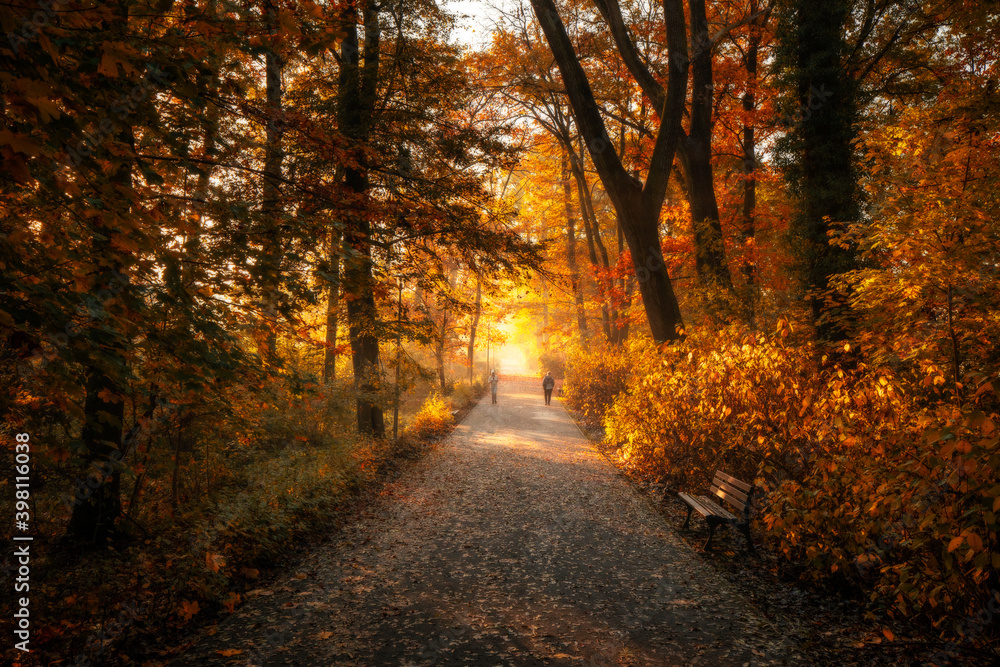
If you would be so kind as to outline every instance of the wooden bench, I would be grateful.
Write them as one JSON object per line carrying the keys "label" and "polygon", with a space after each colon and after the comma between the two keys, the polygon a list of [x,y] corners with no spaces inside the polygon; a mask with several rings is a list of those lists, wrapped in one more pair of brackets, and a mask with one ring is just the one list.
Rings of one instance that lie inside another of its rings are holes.
{"label": "wooden bench", "polygon": [[694,496],[680,491],[677,496],[688,505],[687,517],[681,529],[686,530],[689,526],[692,511],[697,510],[706,520],[709,526],[709,535],[704,547],[705,551],[709,548],[715,529],[718,525],[730,525],[739,528],[743,533],[746,539],[748,551],[754,551],[749,529],[750,511],[754,487],[721,471],[716,471],[711,487],[709,495],[724,500],[737,510],[739,515],[733,514],[716,503],[713,498],[706,496]]}

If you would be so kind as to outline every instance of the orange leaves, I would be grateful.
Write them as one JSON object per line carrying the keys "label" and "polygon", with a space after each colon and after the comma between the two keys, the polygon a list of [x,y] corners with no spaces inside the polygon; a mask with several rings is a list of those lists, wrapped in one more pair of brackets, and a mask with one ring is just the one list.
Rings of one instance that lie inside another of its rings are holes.
{"label": "orange leaves", "polygon": [[225,567],[225,558],[220,554],[214,554],[210,552],[206,552],[205,561],[205,567],[217,574],[224,565]]}
{"label": "orange leaves", "polygon": [[982,539],[974,532],[970,531],[965,531],[960,535],[952,538],[948,544],[947,551],[950,553],[961,547],[963,543],[967,543],[971,552],[974,553],[982,551],[984,547]]}
{"label": "orange leaves", "polygon": [[200,604],[196,601],[184,601],[180,603],[179,612],[178,612],[184,621],[188,621],[200,612]]}
{"label": "orange leaves", "polygon": [[110,78],[114,78],[118,76],[118,72],[117,65],[120,61],[110,54],[106,52],[101,59],[97,71],[103,75]]}
{"label": "orange leaves", "polygon": [[[999,533],[1000,487],[994,480],[1000,459],[995,410],[962,409],[950,403],[922,409],[909,388],[889,368],[846,368],[818,363],[810,345],[786,345],[781,335],[789,330],[781,324],[768,339],[731,328],[704,333],[695,329],[680,345],[657,349],[636,344],[621,352],[589,350],[573,357],[568,385],[582,405],[601,389],[609,368],[626,359],[622,389],[608,398],[604,423],[607,441],[627,453],[630,467],[647,478],[692,486],[703,485],[717,466],[747,466],[746,475],[771,485],[777,470],[794,476],[773,490],[760,518],[778,551],[809,563],[808,575],[820,579],[835,574],[871,588],[873,595],[891,600],[899,595],[906,613],[926,613],[934,620],[960,612],[973,599],[962,581],[980,581],[994,560],[1000,561],[992,535]],[[983,390],[981,400],[992,400],[993,392]],[[944,374],[929,366],[931,378]]]}
{"label": "orange leaves", "polygon": [[222,602],[223,605],[230,614],[234,613],[236,608],[242,600],[242,597],[239,593],[231,592]]}
{"label": "orange leaves", "polygon": [[106,389],[103,389],[98,392],[98,396],[103,402],[108,403],[117,403],[122,401],[121,397],[111,392]]}
{"label": "orange leaves", "polygon": [[8,129],[4,129],[0,131],[0,147],[8,146],[15,152],[30,156],[37,156],[40,152],[40,147],[30,135],[15,133]]}

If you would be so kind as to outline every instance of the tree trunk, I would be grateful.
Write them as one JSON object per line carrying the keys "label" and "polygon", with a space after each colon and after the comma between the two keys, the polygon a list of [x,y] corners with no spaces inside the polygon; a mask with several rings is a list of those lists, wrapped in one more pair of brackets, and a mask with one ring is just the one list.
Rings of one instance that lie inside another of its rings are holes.
{"label": "tree trunk", "polygon": [[435,357],[439,379],[440,391],[443,396],[447,387],[446,381],[445,362],[445,356],[447,345],[447,336],[449,316],[447,310],[441,311],[442,319],[435,348]]}
{"label": "tree trunk", "polygon": [[276,51],[277,9],[273,0],[264,0],[264,12],[269,32],[268,45],[265,52],[266,115],[267,119],[262,190],[262,215],[265,228],[264,241],[262,275],[264,328],[262,357],[269,366],[276,362],[276,348],[280,274],[282,259],[280,232],[280,218],[282,210],[280,199],[280,182],[283,162],[282,141],[284,130],[282,115],[282,77],[283,61]]}
{"label": "tree trunk", "polygon": [[598,297],[601,303],[601,311],[602,329],[606,339],[609,343],[613,342],[610,315],[607,298],[608,291],[605,284],[608,266],[606,249],[602,247],[605,263],[603,267],[599,263],[597,255],[596,246],[600,239],[598,226],[592,214],[589,198],[589,191],[586,186],[585,179],[582,183],[574,168],[573,171],[577,184],[578,198],[581,205],[581,219],[583,220],[588,249],[588,254],[598,293]]}
{"label": "tree trunk", "polygon": [[[383,412],[375,403],[375,395],[380,383],[379,343],[376,331],[378,316],[374,295],[371,246],[371,226],[367,216],[354,212],[348,215],[344,236],[345,256],[343,272],[345,288],[350,290],[347,308],[355,387],[358,394],[356,401],[357,425],[360,433],[382,438],[386,435]],[[342,133],[350,142],[355,164],[345,169],[344,183],[348,191],[354,193],[353,206],[362,206],[367,196],[369,181],[364,147],[367,143],[374,106],[378,78],[380,31],[377,9],[370,0],[363,5],[363,17],[365,34],[363,70],[360,64],[356,9],[349,5],[342,11],[344,38],[341,46],[338,100],[338,122]]]}
{"label": "tree trunk", "polygon": [[[567,228],[567,261],[570,274],[571,288],[573,295],[576,309],[578,330],[582,340],[587,338],[587,327],[584,300],[579,275],[576,252],[576,219],[572,204],[572,187],[570,181],[570,174],[566,147],[564,145],[561,166],[561,177]],[[583,205],[581,201],[581,210]]]}
{"label": "tree trunk", "polygon": [[474,382],[474,358],[476,334],[481,314],[481,280],[477,274],[475,310],[470,327],[470,331],[467,358],[468,360],[468,377],[470,385]]}
{"label": "tree trunk", "polygon": [[832,227],[858,220],[857,182],[853,160],[854,122],[857,111],[854,84],[843,75],[843,59],[846,48],[844,29],[853,4],[847,0],[836,0],[819,5],[809,0],[797,0],[793,7],[793,30],[783,31],[786,52],[791,51],[800,112],[791,133],[799,159],[788,174],[801,201],[799,212],[791,221],[792,233],[801,254],[802,278],[809,295],[818,337],[829,342],[838,342],[850,336],[851,322],[850,306],[845,296],[829,292],[830,277],[857,268],[857,257],[854,251],[829,243],[828,233]]}
{"label": "tree trunk", "polygon": [[329,258],[331,274],[328,290],[326,321],[326,326],[323,379],[325,383],[336,378],[337,342],[337,331],[339,324],[339,317],[340,300],[339,296],[341,272],[340,245],[341,240],[338,234],[331,234]]}
{"label": "tree trunk", "polygon": [[[103,545],[114,535],[116,521],[121,514],[121,461],[125,456],[123,437],[127,365],[125,348],[126,332],[109,330],[109,322],[98,320],[93,322],[96,340],[108,341],[90,358],[85,371],[86,391],[81,439],[87,451],[88,479],[77,480],[73,508],[67,532],[77,543]],[[132,162],[135,151],[134,129],[128,126],[117,135],[129,153],[110,178],[123,194],[120,198],[111,200],[111,207],[92,219],[95,223],[91,243],[91,251],[101,267],[100,281],[111,294],[108,298],[128,301],[130,287],[121,274],[122,264],[117,260],[109,267],[106,258],[115,256],[118,251],[111,246],[110,238],[116,226],[115,218],[126,220],[131,217],[131,208],[127,194],[133,186]],[[120,2],[117,11],[119,23],[104,22],[105,31],[111,33],[127,27],[129,13],[127,4]]]}
{"label": "tree trunk", "polygon": [[663,259],[658,230],[660,210],[664,201],[670,170],[679,138],[683,134],[681,123],[686,95],[688,63],[684,11],[680,0],[664,0],[663,5],[670,64],[667,91],[645,185],[641,183],[626,171],[609,138],[589,81],[581,65],[552,0],[530,0],[560,70],[581,137],[586,144],[605,189],[612,201],[630,249],[653,339],[663,341],[677,339],[682,323],[678,304]]}
{"label": "tree trunk", "polygon": [[[619,285],[619,289],[623,295],[622,308],[623,313],[627,314],[631,306],[632,298],[634,291],[634,282],[627,276],[622,276]],[[629,331],[629,321],[627,317],[623,318],[625,322],[619,326],[617,323],[619,318],[616,316],[615,320],[617,329],[617,334],[616,345],[621,345],[628,339]],[[618,250],[619,258],[624,251],[624,236],[620,223],[617,227]],[[617,313],[617,309],[613,312]]]}
{"label": "tree trunk", "polygon": [[654,340],[660,342],[678,339],[682,322],[681,313],[667,273],[660,246],[658,232],[659,206],[637,205],[622,216],[622,229],[631,253],[634,272]]}
{"label": "tree trunk", "polygon": [[689,0],[693,52],[691,60],[692,82],[691,120],[688,135],[682,139],[679,155],[687,176],[688,194],[696,252],[696,269],[703,284],[722,288],[728,291],[732,289],[732,281],[726,261],[712,166],[712,133],[713,91],[712,53],[704,0]]}
{"label": "tree trunk", "polygon": [[[757,294],[756,275],[756,248],[751,242],[755,237],[757,176],[756,171],[757,167],[755,137],[755,121],[758,56],[760,44],[759,26],[755,21],[751,28],[745,60],[745,68],[747,76],[747,88],[741,100],[746,119],[743,130],[743,154],[744,193],[742,211],[741,240],[745,253],[752,253],[744,258],[743,269],[747,294],[745,301],[746,317],[751,329],[756,329]],[[759,10],[757,1],[753,0],[749,10],[755,15]]]}
{"label": "tree trunk", "polygon": [[542,348],[547,350],[549,334],[549,292],[547,282],[544,276],[540,276],[540,280],[542,291],[542,326],[539,335]]}
{"label": "tree trunk", "polygon": [[[96,488],[86,480],[78,481],[73,510],[68,531],[78,542],[89,544],[104,544],[113,534],[116,520],[121,514],[120,485],[120,462],[124,454],[121,450],[124,415],[124,387],[113,371],[105,373],[94,364],[88,369],[84,410],[84,422],[81,438],[87,449],[88,473],[97,483]],[[117,365],[124,367],[123,349],[119,344],[106,348],[105,354]]]}

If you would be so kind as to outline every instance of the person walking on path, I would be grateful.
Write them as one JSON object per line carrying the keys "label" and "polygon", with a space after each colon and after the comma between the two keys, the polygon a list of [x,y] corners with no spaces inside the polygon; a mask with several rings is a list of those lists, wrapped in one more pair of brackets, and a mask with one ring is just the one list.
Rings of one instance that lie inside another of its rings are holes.
{"label": "person walking on path", "polygon": [[551,398],[555,382],[554,378],[551,376],[551,372],[547,371],[543,379],[542,385],[544,390],[545,404],[550,405]]}
{"label": "person walking on path", "polygon": [[493,405],[497,403],[497,397],[498,377],[495,370],[492,370],[488,380],[491,388],[492,401]]}

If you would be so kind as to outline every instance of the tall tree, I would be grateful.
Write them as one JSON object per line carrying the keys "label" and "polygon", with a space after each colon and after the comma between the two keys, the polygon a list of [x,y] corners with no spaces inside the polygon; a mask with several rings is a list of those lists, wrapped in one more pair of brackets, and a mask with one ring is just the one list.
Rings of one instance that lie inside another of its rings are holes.
{"label": "tall tree", "polygon": [[856,221],[860,213],[857,188],[857,177],[852,152],[856,135],[855,124],[858,109],[856,82],[843,73],[848,50],[845,33],[853,4],[852,0],[834,0],[821,6],[804,0],[796,0],[788,5],[782,16],[782,53],[789,73],[794,111],[789,117],[793,124],[784,147],[788,154],[786,169],[790,185],[800,204],[791,224],[791,233],[799,253],[800,269],[820,338],[834,343],[849,336],[848,309],[845,297],[830,290],[830,277],[857,268],[856,252],[840,244],[831,244],[828,233]]}
{"label": "tall tree", "polygon": [[339,324],[342,240],[339,231],[331,231],[327,256],[329,265],[326,310],[326,319],[323,382],[328,382],[336,378],[337,346],[338,328]]}
{"label": "tall tree", "polygon": [[474,380],[474,359],[477,330],[482,310],[482,282],[477,272],[476,277],[476,294],[473,315],[470,325],[469,332],[469,339],[467,352],[468,380],[471,385]]}
{"label": "tall tree", "polygon": [[282,212],[280,187],[283,161],[282,140],[285,133],[282,103],[282,81],[284,60],[279,51],[278,8],[273,0],[264,0],[263,15],[268,36],[265,51],[265,137],[261,208],[262,221],[264,226],[261,283],[263,302],[263,326],[262,355],[270,365],[276,362],[277,325],[279,293],[279,275],[282,263],[282,240],[281,236]]}
{"label": "tall tree", "polygon": [[674,155],[682,132],[681,123],[687,86],[688,60],[683,5],[677,0],[664,0],[664,12],[671,66],[659,129],[644,184],[626,171],[610,139],[589,81],[552,0],[532,0],[532,5],[560,70],[581,136],[586,145],[606,191],[613,203],[630,249],[635,272],[644,277],[639,286],[652,335],[656,341],[676,340],[682,325],[680,310],[663,258],[658,230],[660,210],[664,200]]}
{"label": "tall tree", "polygon": [[[374,115],[379,75],[381,31],[378,8],[372,0],[364,0],[360,18],[353,3],[342,9],[342,28],[345,34],[340,50],[338,102],[338,124],[340,131],[350,143],[351,160],[344,171],[344,185],[355,207],[367,198],[370,185],[366,149]],[[377,333],[378,312],[375,301],[372,255],[372,227],[367,215],[356,211],[348,216],[344,234],[344,286],[349,292],[346,298],[355,385],[359,393],[356,402],[358,432],[380,438],[385,436],[384,411],[376,404],[374,394],[378,390],[380,373],[379,344]],[[358,36],[359,19],[364,27],[363,65]]]}
{"label": "tall tree", "polygon": [[584,303],[577,262],[576,216],[573,207],[573,188],[571,184],[567,153],[569,153],[564,145],[562,152],[561,161],[561,186],[566,219],[567,241],[567,259],[570,277],[570,284],[576,310],[578,331],[582,339],[587,339],[587,327]]}
{"label": "tall tree", "polygon": [[[696,267],[703,283],[716,285],[727,290],[733,286],[726,260],[712,165],[712,121],[714,90],[712,58],[713,49],[720,39],[740,23],[728,25],[714,35],[709,34],[705,0],[689,0],[691,51],[669,55],[669,79],[666,89],[657,79],[629,31],[617,0],[595,0],[596,5],[608,25],[620,58],[660,118],[662,125],[665,121],[662,111],[668,107],[671,81],[681,74],[682,57],[684,81],[690,68],[692,85],[689,130],[685,133],[681,130],[676,151],[684,168],[685,182],[691,213],[696,255]],[[676,39],[687,38],[683,8],[678,2],[668,15],[666,3],[664,8],[669,51],[672,30],[678,34]]]}

